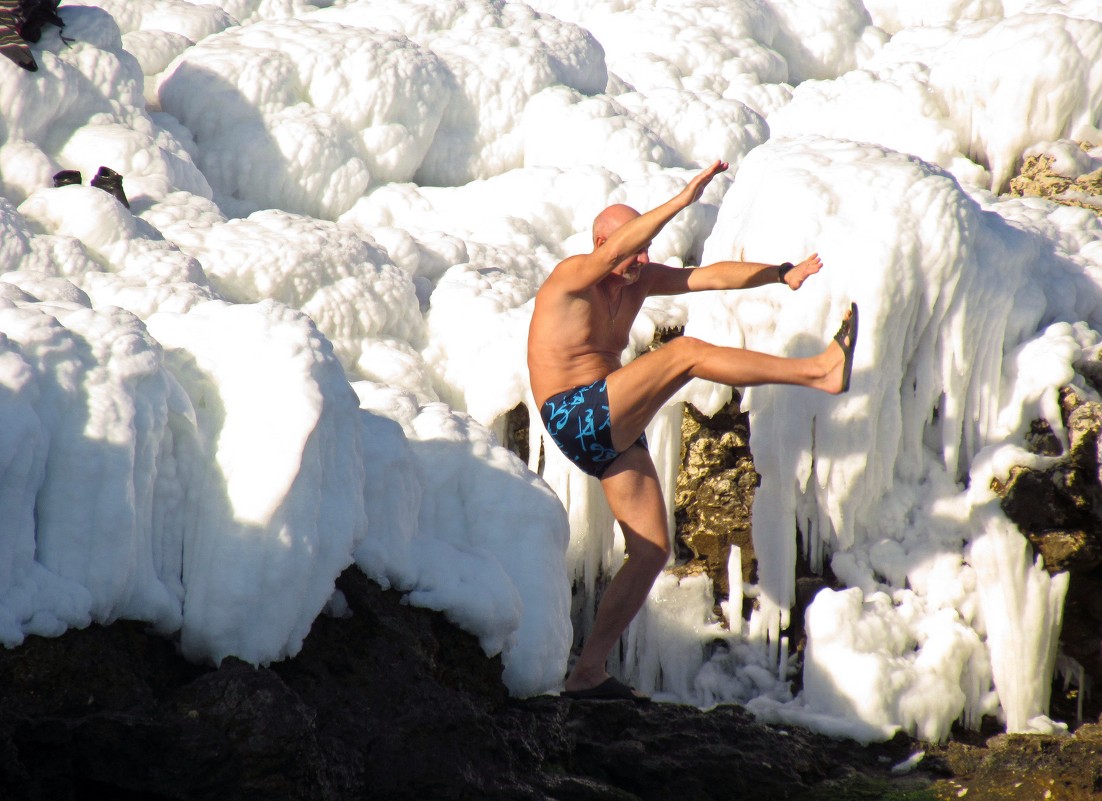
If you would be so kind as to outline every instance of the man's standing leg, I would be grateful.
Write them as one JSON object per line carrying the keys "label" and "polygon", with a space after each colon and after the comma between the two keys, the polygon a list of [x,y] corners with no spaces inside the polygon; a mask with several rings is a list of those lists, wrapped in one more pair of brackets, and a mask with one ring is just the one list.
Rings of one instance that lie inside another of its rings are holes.
{"label": "man's standing leg", "polygon": [[667,563],[669,554],[666,507],[654,465],[648,452],[640,446],[632,446],[617,459],[600,480],[612,513],[621,526],[625,539],[627,558],[602,595],[593,627],[565,684],[566,691],[584,690],[596,686],[607,678],[606,663],[610,653],[623,632],[642,606],[656,578]]}

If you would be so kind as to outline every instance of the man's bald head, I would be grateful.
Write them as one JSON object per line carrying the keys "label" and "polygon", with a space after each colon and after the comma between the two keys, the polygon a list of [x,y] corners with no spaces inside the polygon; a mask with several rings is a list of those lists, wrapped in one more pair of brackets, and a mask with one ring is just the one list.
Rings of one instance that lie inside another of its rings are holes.
{"label": "man's bald head", "polygon": [[594,245],[598,244],[598,239],[605,240],[617,229],[630,220],[640,216],[640,213],[631,207],[624,204],[615,204],[606,208],[597,215],[593,222],[592,233]]}

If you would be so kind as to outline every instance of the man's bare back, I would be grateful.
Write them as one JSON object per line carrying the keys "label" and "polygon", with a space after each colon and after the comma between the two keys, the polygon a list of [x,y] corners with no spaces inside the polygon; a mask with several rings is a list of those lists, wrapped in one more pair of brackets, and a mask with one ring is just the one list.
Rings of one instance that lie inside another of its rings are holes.
{"label": "man's bare back", "polygon": [[747,350],[715,346],[690,337],[680,337],[621,366],[631,327],[647,296],[710,290],[743,289],[781,282],[794,291],[823,267],[816,253],[796,265],[721,261],[706,267],[681,269],[650,263],[647,248],[660,229],[681,210],[698,200],[706,185],[728,166],[719,160],[693,178],[676,197],[643,214],[621,204],[608,207],[594,221],[592,252],[567,258],[555,268],[537,294],[528,340],[528,362],[532,391],[549,434],[563,453],[584,471],[600,479],[606,497],[624,535],[628,557],[603,594],[594,625],[566,682],[564,694],[576,698],[644,698],[606,673],[605,662],[613,645],[641,606],[670,553],[665,503],[643,432],[655,414],[683,384],[696,377],[742,387],[770,383],[799,385],[835,394],[847,391],[857,331],[856,305],[852,308],[834,341],[818,356],[791,360]]}

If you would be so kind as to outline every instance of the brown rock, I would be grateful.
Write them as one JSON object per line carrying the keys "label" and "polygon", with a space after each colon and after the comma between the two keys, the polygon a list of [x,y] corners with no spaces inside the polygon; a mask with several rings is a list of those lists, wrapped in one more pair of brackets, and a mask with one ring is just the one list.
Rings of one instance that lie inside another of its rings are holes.
{"label": "brown rock", "polygon": [[727,563],[731,545],[740,546],[743,554],[743,581],[752,580],[754,573],[753,547],[751,535],[751,509],[755,490],[760,484],[760,475],[755,471],[749,444],[748,415],[739,409],[740,397],[735,398],[715,415],[709,418],[687,404],[682,427],[682,465],[675,491],[675,514],[677,540],[684,546],[683,556],[700,566],[713,580],[717,596],[726,597],[729,593]]}
{"label": "brown rock", "polygon": [[[1051,169],[1055,159],[1050,155],[1040,154],[1026,157],[1023,161],[1020,173],[1010,180],[1009,195],[1017,197],[1042,197],[1063,205],[1083,207],[1102,215],[1102,168],[1087,174],[1073,178],[1055,174]],[[1095,146],[1085,142],[1079,145],[1084,150],[1090,150]]]}
{"label": "brown rock", "polygon": [[1036,801],[1040,799],[1065,799],[1069,801],[1085,801],[1098,798],[1102,792],[1102,725],[1088,724],[1079,728],[1074,737],[1033,735],[997,735],[989,739],[981,749],[957,744],[934,750],[935,759],[944,759],[954,778],[941,780],[935,785],[936,797],[959,797],[1016,801]]}

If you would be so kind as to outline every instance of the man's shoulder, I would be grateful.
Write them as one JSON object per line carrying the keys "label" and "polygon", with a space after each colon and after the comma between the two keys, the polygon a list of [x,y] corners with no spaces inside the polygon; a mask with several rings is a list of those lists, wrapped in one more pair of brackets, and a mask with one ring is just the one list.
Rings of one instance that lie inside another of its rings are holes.
{"label": "man's shoulder", "polygon": [[551,270],[551,276],[557,273],[568,272],[577,269],[583,265],[591,254],[574,254],[563,259]]}
{"label": "man's shoulder", "polygon": [[572,285],[577,274],[585,266],[587,254],[576,254],[565,258],[556,265],[549,274],[543,285],[544,289],[549,286],[562,292],[573,294],[574,290],[568,289],[566,285]]}

